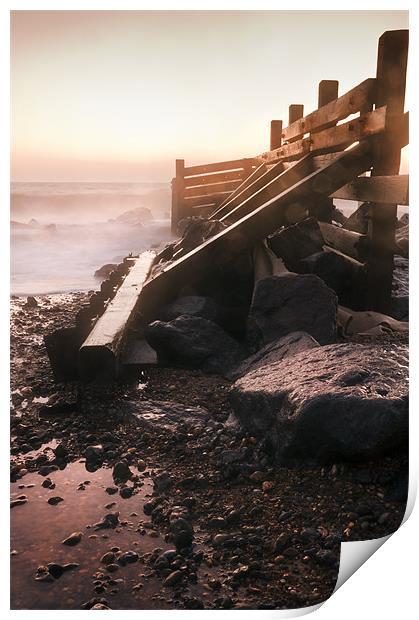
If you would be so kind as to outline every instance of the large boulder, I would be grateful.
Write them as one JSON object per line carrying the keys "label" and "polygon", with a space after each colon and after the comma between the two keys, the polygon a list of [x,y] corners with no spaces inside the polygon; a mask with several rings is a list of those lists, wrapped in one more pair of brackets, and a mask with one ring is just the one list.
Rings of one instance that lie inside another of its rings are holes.
{"label": "large boulder", "polygon": [[207,372],[223,374],[238,364],[242,356],[239,344],[220,327],[211,321],[203,318],[183,315],[169,322],[155,321],[148,326],[145,333],[146,340],[156,351],[160,363],[188,367],[199,368]]}
{"label": "large boulder", "polygon": [[383,346],[343,343],[314,348],[246,374],[232,386],[230,398],[234,412],[242,427],[255,436],[264,440],[265,447],[281,462],[332,462],[338,460],[368,460],[377,458],[406,446],[408,434],[408,351],[405,345],[390,344]]}
{"label": "large boulder", "polygon": [[272,364],[272,363],[281,361],[286,358],[311,348],[318,347],[319,343],[311,336],[304,332],[292,332],[286,336],[267,344],[254,354],[242,361],[237,368],[228,373],[228,378],[233,381],[246,374],[251,371],[254,371],[263,366]]}
{"label": "large boulder", "polygon": [[201,317],[215,322],[220,315],[220,310],[217,304],[212,298],[196,295],[185,296],[180,297],[170,304],[164,307],[160,313],[163,320],[170,321],[182,315]]}
{"label": "large boulder", "polygon": [[277,276],[273,276],[260,280],[256,284],[249,314],[248,325],[248,338],[250,343],[258,348],[266,344],[295,331],[305,331],[323,345],[334,341],[336,330],[337,296],[319,277],[310,274],[302,275],[291,273],[286,273]]}
{"label": "large boulder", "polygon": [[299,261],[310,255],[323,251],[324,239],[318,223],[315,218],[308,218],[298,223],[287,227],[276,232],[267,238],[267,244],[277,257],[282,258],[288,268],[294,270]]}

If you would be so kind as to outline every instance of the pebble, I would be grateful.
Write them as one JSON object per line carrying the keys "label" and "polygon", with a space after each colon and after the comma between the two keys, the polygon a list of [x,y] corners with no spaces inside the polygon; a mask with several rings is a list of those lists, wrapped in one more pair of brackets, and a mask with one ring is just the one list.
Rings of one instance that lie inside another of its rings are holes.
{"label": "pebble", "polygon": [[173,586],[179,583],[183,578],[183,572],[179,570],[176,570],[169,574],[166,578],[164,582],[164,585],[169,586]]}
{"label": "pebble", "polygon": [[10,506],[10,508],[12,508],[23,505],[27,503],[27,498],[19,498],[11,501]]}
{"label": "pebble", "polygon": [[389,512],[384,512],[379,516],[377,520],[378,524],[382,525],[388,521],[391,515]]}
{"label": "pebble", "polygon": [[111,552],[107,552],[100,558],[100,562],[103,564],[110,564],[115,562],[116,558],[116,557],[115,553]]}
{"label": "pebble", "polygon": [[51,496],[48,500],[48,504],[52,505],[56,505],[61,502],[64,501],[62,497],[56,496],[52,497]]}
{"label": "pebble", "polygon": [[110,495],[112,495],[118,493],[118,487],[108,487],[104,490]]}
{"label": "pebble", "polygon": [[113,471],[113,476],[114,480],[118,480],[124,482],[131,478],[133,474],[128,465],[126,461],[122,460],[115,464]]}
{"label": "pebble", "polygon": [[125,487],[120,490],[120,495],[123,499],[127,499],[131,497],[132,496],[134,492],[134,488],[132,487]]}
{"label": "pebble", "polygon": [[72,533],[72,534],[62,541],[62,545],[63,544],[70,546],[74,546],[78,544],[81,540],[83,535],[82,532],[77,532],[77,531]]}

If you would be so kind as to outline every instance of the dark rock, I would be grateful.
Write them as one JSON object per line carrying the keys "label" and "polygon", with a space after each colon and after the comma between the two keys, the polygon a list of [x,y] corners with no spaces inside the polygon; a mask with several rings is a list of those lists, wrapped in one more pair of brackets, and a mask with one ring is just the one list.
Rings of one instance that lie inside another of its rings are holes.
{"label": "dark rock", "polygon": [[370,219],[370,203],[362,203],[350,216],[346,221],[343,226],[343,228],[359,233],[364,234],[368,234],[368,223]]}
{"label": "dark rock", "polygon": [[106,565],[114,563],[116,559],[116,554],[113,552],[106,552],[100,559],[100,561],[101,563]]}
{"label": "dark rock", "polygon": [[66,459],[68,455],[68,451],[66,447],[63,443],[59,443],[53,450],[54,453],[57,459],[61,460],[65,460]]}
{"label": "dark rock", "polygon": [[133,474],[125,460],[121,460],[120,462],[116,463],[113,469],[113,476],[114,480],[124,482],[131,478]]}
{"label": "dark rock", "polygon": [[107,487],[105,490],[106,493],[110,495],[112,495],[118,493],[118,487]]}
{"label": "dark rock", "polygon": [[213,322],[203,318],[187,316],[181,316],[169,322],[155,321],[147,327],[145,335],[147,342],[156,350],[160,363],[170,363],[182,366],[200,368],[205,371],[213,373],[223,373],[239,362],[242,357],[238,343]]}
{"label": "dark rock", "polygon": [[56,496],[52,497],[51,496],[48,500],[48,504],[53,505],[55,505],[54,506],[63,501],[64,501],[62,497]]}
{"label": "dark rock", "polygon": [[321,279],[313,275],[302,275],[287,273],[276,276],[272,276],[258,281],[255,288],[248,321],[248,337],[251,343],[259,347],[297,331],[305,331],[321,344],[327,344],[334,340],[336,332],[337,299],[335,293],[325,285]]}
{"label": "dark rock", "polygon": [[192,544],[194,533],[193,527],[189,519],[189,514],[187,509],[182,506],[174,506],[171,512],[169,522],[169,528],[177,551],[179,552],[185,548],[189,548]]}
{"label": "dark rock", "polygon": [[[78,375],[78,355],[80,347],[85,337],[76,327],[67,327],[56,330],[44,336],[44,342],[51,365],[52,370],[56,381],[65,381],[77,379]],[[50,408],[42,407],[42,412],[56,413]],[[62,409],[59,413],[64,412]]]}
{"label": "dark rock", "polygon": [[228,378],[233,381],[250,371],[254,371],[263,366],[278,362],[299,352],[319,346],[319,343],[311,336],[304,332],[293,332],[285,336],[267,344],[251,356],[247,358],[236,368],[228,374]]}
{"label": "dark rock", "polygon": [[168,472],[163,472],[153,478],[154,489],[156,493],[160,494],[166,492],[173,484],[173,480]]}
{"label": "dark rock", "polygon": [[183,579],[184,575],[182,571],[178,570],[176,570],[169,574],[166,578],[164,582],[165,587],[166,586],[174,586],[180,583]]}
{"label": "dark rock", "polygon": [[101,445],[89,445],[85,450],[84,455],[87,461],[94,462],[102,462],[103,460],[104,455],[103,446]]}
{"label": "dark rock", "polygon": [[82,532],[73,532],[73,533],[62,541],[62,545],[63,544],[70,546],[74,546],[78,544],[81,540],[83,535]]}
{"label": "dark rock", "polygon": [[[387,344],[384,352],[382,346],[349,343],[324,346],[305,351],[282,361],[249,373],[237,381],[232,387],[231,401],[235,414],[244,428],[252,435],[261,438],[280,461],[316,461],[335,462],[341,459],[352,460],[371,460],[405,447],[408,432],[407,379],[408,360],[407,347],[403,345]],[[384,397],[382,387],[387,387]],[[352,377],[358,377],[355,385]]]}
{"label": "dark rock", "polygon": [[20,498],[12,500],[11,500],[10,504],[10,508],[12,508],[23,505],[27,503],[27,498]]}
{"label": "dark rock", "polygon": [[121,555],[118,559],[118,562],[121,562],[126,564],[133,563],[137,562],[139,558],[139,554],[131,550],[129,550]]}
{"label": "dark rock", "polygon": [[288,269],[293,270],[300,260],[323,250],[324,239],[318,223],[315,218],[308,218],[298,223],[284,228],[268,237],[267,242],[270,249],[274,252],[276,256],[283,259]]}
{"label": "dark rock", "polygon": [[123,499],[127,499],[131,497],[132,496],[134,492],[134,488],[132,487],[125,487],[120,490],[120,495]]}
{"label": "dark rock", "polygon": [[317,276],[330,288],[338,295],[340,302],[353,308],[359,307],[360,302],[363,301],[362,294],[358,300],[356,293],[352,289],[356,287],[362,291],[366,283],[366,271],[363,266],[348,258],[342,255],[332,251],[325,251],[311,255],[300,261],[296,270],[300,273],[309,273]]}
{"label": "dark rock", "polygon": [[33,309],[38,307],[38,303],[35,297],[31,296],[28,296],[24,307],[28,309]]}
{"label": "dark rock", "polygon": [[220,312],[217,303],[212,298],[194,295],[196,296],[189,296],[181,297],[163,309],[161,313],[162,320],[167,321],[173,320],[180,316],[191,316],[203,318],[215,322],[217,322]]}
{"label": "dark rock", "polygon": [[103,519],[99,522],[95,523],[94,526],[97,529],[114,529],[120,523],[119,518],[119,514],[120,513],[117,512],[113,513],[109,513],[103,517]]}

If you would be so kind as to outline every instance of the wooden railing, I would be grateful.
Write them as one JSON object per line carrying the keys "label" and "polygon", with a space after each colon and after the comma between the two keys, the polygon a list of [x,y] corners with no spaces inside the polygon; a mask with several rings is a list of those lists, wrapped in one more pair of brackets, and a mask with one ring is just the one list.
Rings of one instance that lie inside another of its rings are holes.
{"label": "wooden railing", "polygon": [[232,193],[253,170],[257,162],[253,159],[244,158],[239,160],[234,160],[195,166],[185,167],[184,160],[176,159],[176,176],[172,181],[172,231],[176,233],[178,222],[186,217],[194,215],[206,215],[212,211],[227,197]]}
{"label": "wooden railing", "polygon": [[[180,219],[195,214],[208,214],[229,224],[236,223],[288,189],[292,183],[303,182],[304,175],[314,174],[331,155],[351,148],[358,142],[368,142],[372,149],[371,165],[364,169],[367,176],[356,176],[348,183],[338,189],[326,186],[331,181],[326,174],[318,175],[313,193],[300,207],[300,211],[316,217],[321,223],[326,245],[359,261],[366,274],[365,308],[385,310],[390,298],[392,278],[397,206],[408,204],[408,176],[399,175],[401,150],[408,142],[408,113],[404,113],[404,104],[408,47],[408,30],[385,32],[379,39],[376,77],[367,79],[345,94],[338,96],[338,82],[334,80],[320,81],[318,93],[318,109],[304,116],[304,105],[294,104],[289,107],[289,122],[285,129],[281,120],[271,120],[270,150],[252,158],[185,168],[183,160],[176,160],[176,177],[173,181],[172,226],[174,233]],[[334,213],[333,198],[369,203],[369,216],[368,229],[362,236],[332,224]]]}

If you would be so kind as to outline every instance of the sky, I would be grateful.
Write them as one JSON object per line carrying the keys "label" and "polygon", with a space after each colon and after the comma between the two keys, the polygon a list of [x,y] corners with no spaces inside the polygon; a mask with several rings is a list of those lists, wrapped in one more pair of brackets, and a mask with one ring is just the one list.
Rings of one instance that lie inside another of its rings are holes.
{"label": "sky", "polygon": [[174,158],[183,158],[188,165],[252,156],[268,149],[270,119],[282,119],[287,126],[289,104],[303,103],[307,114],[317,107],[317,87],[321,79],[338,79],[341,95],[366,78],[375,76],[378,37],[386,30],[408,28],[408,11],[37,11],[13,11],[11,17],[11,95],[12,181],[169,181],[174,175]]}

